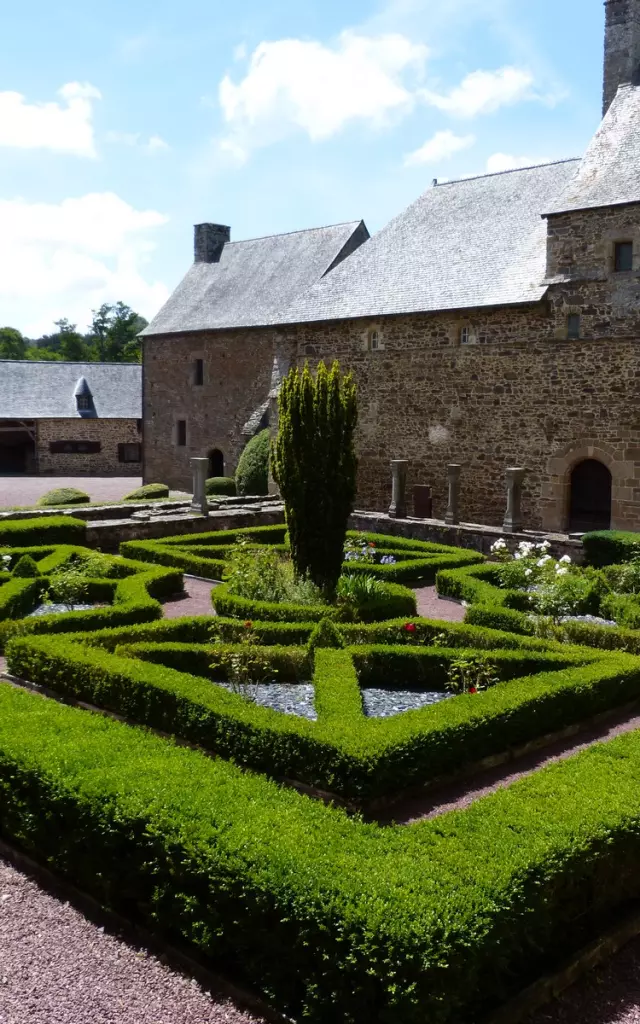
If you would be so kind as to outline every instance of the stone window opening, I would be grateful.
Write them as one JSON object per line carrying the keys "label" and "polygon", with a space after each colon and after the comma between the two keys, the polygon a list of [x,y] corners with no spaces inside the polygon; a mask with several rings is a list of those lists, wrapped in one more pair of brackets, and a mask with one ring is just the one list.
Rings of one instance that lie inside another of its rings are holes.
{"label": "stone window opening", "polygon": [[461,345],[466,345],[471,344],[474,340],[471,328],[469,325],[464,325],[460,328],[459,339]]}
{"label": "stone window opening", "polygon": [[621,241],[614,244],[614,270],[616,273],[629,272],[633,270],[633,241]]}
{"label": "stone window opening", "polygon": [[92,406],[92,398],[88,395],[76,395],[77,405],[77,409],[85,411],[91,410]]}
{"label": "stone window opening", "polygon": [[179,419],[176,424],[176,442],[177,446],[182,447],[186,446],[187,442],[187,421],[184,419]]}
{"label": "stone window opening", "polygon": [[581,316],[577,313],[570,313],[567,317],[567,336],[568,340],[579,340],[581,336]]}
{"label": "stone window opening", "polygon": [[141,461],[141,445],[138,443],[123,443],[118,445],[118,461],[121,463],[137,463]]}
{"label": "stone window opening", "polygon": [[367,341],[367,346],[369,351],[372,352],[379,351],[380,347],[380,332],[375,327],[368,332]]}
{"label": "stone window opening", "polygon": [[203,386],[204,382],[204,360],[201,358],[195,358],[193,366],[193,380],[194,386]]}

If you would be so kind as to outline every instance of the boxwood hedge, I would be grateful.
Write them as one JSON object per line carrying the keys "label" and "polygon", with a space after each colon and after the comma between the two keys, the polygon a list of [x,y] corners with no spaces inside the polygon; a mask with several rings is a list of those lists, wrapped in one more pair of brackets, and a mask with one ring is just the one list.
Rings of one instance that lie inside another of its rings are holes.
{"label": "boxwood hedge", "polygon": [[35,519],[7,520],[0,522],[0,547],[31,547],[54,544],[73,544],[80,545],[84,543],[86,532],[86,525],[85,521],[66,516],[43,516]]}
{"label": "boxwood hedge", "polygon": [[338,1020],[347,1024],[449,1024],[478,1019],[594,936],[612,916],[640,896],[640,811],[636,792],[640,765],[640,736],[635,732],[553,765],[460,811],[405,829],[369,825],[224,762],[172,744],[149,733],[0,685],[0,834],[95,896],[103,904],[147,923],[171,939],[193,944],[222,970],[255,989],[285,1014],[315,1024]]}
{"label": "boxwood hedge", "polygon": [[617,531],[595,531],[585,534],[582,540],[588,562],[592,565],[598,567],[626,562],[640,555],[640,533]]}
{"label": "boxwood hedge", "polygon": [[[640,660],[623,653],[607,653],[512,637],[503,651],[494,642],[489,656],[504,682],[481,694],[461,697],[385,719],[365,718],[359,688],[366,684],[442,689],[447,664],[459,653],[487,653],[488,637],[479,631],[486,644],[474,645],[472,628],[440,634],[442,644],[457,636],[458,646],[441,647],[360,643],[342,650],[316,649],[313,675],[318,721],[312,722],[253,704],[239,695],[212,684],[206,666],[206,647],[190,653],[175,644],[207,645],[206,618],[128,630],[59,637],[27,637],[11,640],[6,653],[12,673],[196,743],[254,769],[294,779],[333,792],[349,800],[366,803],[456,771],[466,766],[640,697]],[[263,647],[261,658],[283,658],[278,648]],[[130,644],[147,644],[144,661]],[[364,635],[347,626],[343,635],[361,639]],[[306,658],[306,649],[288,660]],[[442,623],[425,624],[442,631]],[[301,668],[299,678],[310,678]],[[377,628],[391,630],[386,622]]]}

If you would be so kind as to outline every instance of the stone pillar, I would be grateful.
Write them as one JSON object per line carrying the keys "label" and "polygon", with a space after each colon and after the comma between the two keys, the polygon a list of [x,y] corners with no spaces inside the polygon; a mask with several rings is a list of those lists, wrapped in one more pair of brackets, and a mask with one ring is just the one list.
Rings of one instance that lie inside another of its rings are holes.
{"label": "stone pillar", "polygon": [[208,502],[206,492],[206,482],[209,464],[208,458],[193,458],[190,460],[193,477],[193,493],[191,509],[200,513],[205,516],[208,516]]}
{"label": "stone pillar", "polygon": [[526,472],[526,468],[512,468],[506,469],[507,495],[507,507],[503,527],[504,532],[513,533],[522,530],[523,524],[521,507],[522,491],[522,486]]}
{"label": "stone pillar", "polygon": [[461,465],[457,464],[450,464],[448,467],[448,504],[445,516],[445,523],[448,525],[458,525],[460,521],[459,510],[460,486]]}
{"label": "stone pillar", "polygon": [[404,460],[394,460],[391,462],[392,476],[392,499],[389,511],[389,516],[393,518],[405,518],[407,514],[406,495],[406,483],[407,477],[408,461]]}

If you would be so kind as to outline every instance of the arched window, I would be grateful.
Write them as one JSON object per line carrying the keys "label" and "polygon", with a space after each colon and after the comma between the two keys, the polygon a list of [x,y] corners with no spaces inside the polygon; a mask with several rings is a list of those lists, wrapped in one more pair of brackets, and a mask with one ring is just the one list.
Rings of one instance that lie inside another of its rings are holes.
{"label": "arched window", "polygon": [[587,459],[580,462],[573,468],[570,481],[570,501],[569,528],[570,532],[586,532],[597,529],[609,529],[611,524],[612,478],[610,471],[602,462],[594,459]]}
{"label": "arched window", "polygon": [[210,451],[208,456],[209,460],[209,477],[224,477],[224,457],[222,451],[216,448]]}

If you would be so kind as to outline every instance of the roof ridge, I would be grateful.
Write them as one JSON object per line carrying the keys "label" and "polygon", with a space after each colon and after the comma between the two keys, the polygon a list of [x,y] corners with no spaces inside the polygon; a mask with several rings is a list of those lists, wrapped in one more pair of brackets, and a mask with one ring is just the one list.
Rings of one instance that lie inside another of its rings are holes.
{"label": "roof ridge", "polygon": [[6,359],[0,358],[0,364],[12,363],[15,364],[29,364],[67,366],[80,366],[84,367],[105,366],[136,366],[141,368],[141,363],[125,361],[97,361],[93,362],[81,361],[70,361],[50,359],[37,360],[27,359]]}
{"label": "roof ridge", "polygon": [[484,173],[485,174],[472,175],[440,182],[436,182],[433,187],[436,188],[446,187],[448,185],[460,183],[468,181],[491,177],[501,176],[539,168],[559,165],[574,162],[580,162],[583,158],[578,156],[576,157],[559,159],[538,164],[532,164],[524,167],[512,168],[501,171]]}
{"label": "roof ridge", "polygon": [[345,227],[350,225],[357,226],[362,222],[362,218],[359,219],[307,228],[294,230],[286,232],[280,232],[251,238],[231,240],[225,243],[225,247],[228,245],[234,245],[248,242],[264,240],[268,238],[278,238],[298,234],[324,230],[330,228]]}

